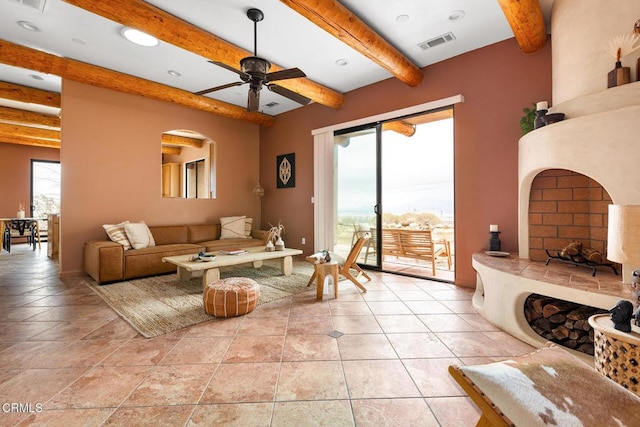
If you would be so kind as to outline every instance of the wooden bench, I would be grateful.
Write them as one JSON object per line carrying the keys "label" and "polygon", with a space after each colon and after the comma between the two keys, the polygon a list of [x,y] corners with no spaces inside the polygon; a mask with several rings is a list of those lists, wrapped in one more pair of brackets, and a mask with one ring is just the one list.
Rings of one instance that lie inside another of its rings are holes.
{"label": "wooden bench", "polygon": [[448,268],[451,269],[451,254],[449,241],[445,240],[437,243],[433,240],[431,230],[391,229],[387,228],[382,230],[382,256],[388,255],[392,256],[422,260],[431,262],[432,266],[432,273],[435,277],[436,264],[435,266],[436,257],[445,256],[448,262]]}
{"label": "wooden bench", "polygon": [[484,365],[450,366],[449,372],[483,413],[476,426],[524,426],[545,425],[568,426],[608,426],[617,425],[640,426],[640,398],[560,347],[549,343],[541,349],[530,354]]}

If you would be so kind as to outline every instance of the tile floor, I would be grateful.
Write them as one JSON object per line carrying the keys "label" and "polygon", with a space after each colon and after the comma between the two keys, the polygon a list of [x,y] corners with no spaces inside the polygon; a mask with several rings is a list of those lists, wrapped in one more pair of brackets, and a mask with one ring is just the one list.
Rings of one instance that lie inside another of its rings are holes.
{"label": "tile floor", "polygon": [[15,245],[11,254],[0,253],[0,426],[20,425],[75,426],[334,426],[473,426],[480,412],[446,372],[449,364],[472,364],[488,362],[530,352],[532,348],[490,325],[471,308],[471,291],[448,284],[375,272],[365,294],[360,294],[352,284],[342,282],[338,300],[315,301],[314,290],[260,307],[245,317],[211,321],[149,340],[142,337],[78,280],[57,278],[57,264],[46,257],[46,248],[33,252],[24,245]]}

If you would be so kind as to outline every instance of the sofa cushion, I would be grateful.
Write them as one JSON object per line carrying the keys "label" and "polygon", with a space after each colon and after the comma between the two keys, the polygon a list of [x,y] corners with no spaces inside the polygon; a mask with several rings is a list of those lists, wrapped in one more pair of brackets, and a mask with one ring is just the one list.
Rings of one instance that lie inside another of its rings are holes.
{"label": "sofa cushion", "polygon": [[220,238],[220,224],[206,224],[202,225],[188,225],[189,243],[196,243],[204,241],[217,240]]}
{"label": "sofa cushion", "polygon": [[153,236],[150,231],[148,227],[143,221],[139,223],[128,223],[124,226],[127,237],[130,242],[133,249],[139,249],[148,247],[155,246],[155,242]]}
{"label": "sofa cushion", "polygon": [[129,223],[129,221],[125,221],[117,224],[104,224],[103,226],[108,236],[113,242],[121,244],[126,251],[132,248],[131,244],[127,237],[125,229],[125,225]]}
{"label": "sofa cushion", "polygon": [[160,245],[129,251],[125,251],[124,260],[124,279],[128,279],[133,278],[168,273],[176,271],[176,265],[161,262],[163,257],[194,254],[205,250],[205,247],[195,244],[168,244],[166,245]]}
{"label": "sofa cushion", "polygon": [[149,227],[155,241],[156,245],[176,244],[181,243],[185,244],[189,243],[188,228],[186,225],[178,225],[176,226],[153,226]]}
{"label": "sofa cushion", "polygon": [[206,247],[206,252],[211,252],[220,250],[224,249],[245,248],[249,247],[262,246],[265,244],[263,240],[252,238],[248,239],[242,238],[237,239],[226,239],[207,241],[197,243]]}
{"label": "sofa cushion", "polygon": [[232,239],[245,237],[245,216],[234,216],[232,217],[223,217],[220,219],[221,223],[221,232],[220,239]]}

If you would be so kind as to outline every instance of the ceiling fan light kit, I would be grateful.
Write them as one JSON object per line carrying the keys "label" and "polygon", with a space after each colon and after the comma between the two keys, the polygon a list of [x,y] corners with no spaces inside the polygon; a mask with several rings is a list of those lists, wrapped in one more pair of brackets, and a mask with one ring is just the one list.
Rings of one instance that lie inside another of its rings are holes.
{"label": "ceiling fan light kit", "polygon": [[294,101],[302,105],[307,105],[310,101],[310,99],[283,87],[277,85],[272,82],[286,79],[306,77],[306,74],[297,68],[292,68],[269,73],[272,64],[267,60],[258,56],[257,51],[257,23],[264,19],[264,13],[258,9],[252,8],[247,11],[247,17],[254,22],[254,56],[245,57],[240,62],[240,70],[229,66],[223,63],[215,61],[208,61],[214,64],[238,74],[242,81],[230,83],[222,85],[194,93],[197,95],[203,95],[220,90],[249,83],[249,87],[247,105],[247,110],[250,112],[259,110],[260,91],[265,85],[269,90]]}

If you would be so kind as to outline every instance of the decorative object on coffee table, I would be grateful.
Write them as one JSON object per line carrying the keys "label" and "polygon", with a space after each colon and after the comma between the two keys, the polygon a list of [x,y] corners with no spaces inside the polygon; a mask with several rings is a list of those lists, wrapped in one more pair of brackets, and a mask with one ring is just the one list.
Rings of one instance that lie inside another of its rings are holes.
{"label": "decorative object on coffee table", "polygon": [[218,280],[209,284],[204,288],[203,295],[203,303],[205,312],[216,317],[234,317],[246,314],[254,310],[260,295],[260,289],[259,285],[255,280],[244,277],[232,277]]}
{"label": "decorative object on coffee table", "polygon": [[284,233],[285,229],[280,220],[277,226],[273,226],[270,222],[269,224],[270,228],[267,235],[267,240],[272,242],[275,247],[275,251],[280,251],[284,249],[284,242],[282,239],[282,234]]}

